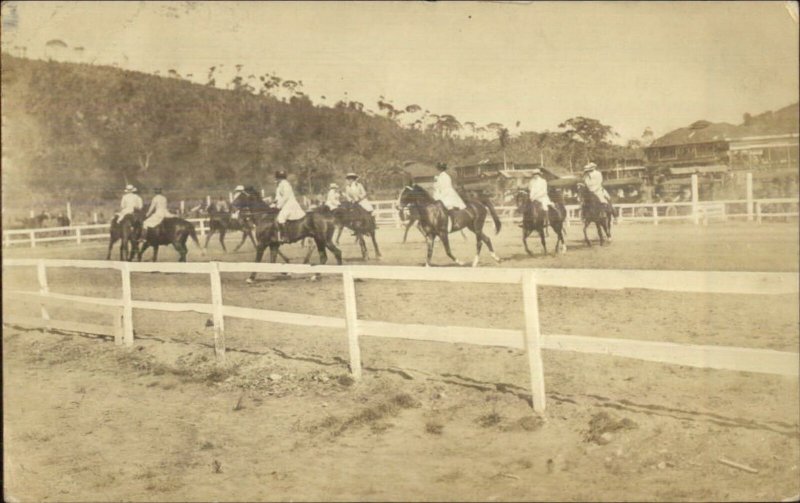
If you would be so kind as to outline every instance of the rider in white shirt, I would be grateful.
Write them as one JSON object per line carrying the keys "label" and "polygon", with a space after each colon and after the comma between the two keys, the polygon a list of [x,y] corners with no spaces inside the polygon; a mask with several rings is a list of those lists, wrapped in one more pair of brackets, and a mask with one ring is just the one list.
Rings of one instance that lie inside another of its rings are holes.
{"label": "rider in white shirt", "polygon": [[595,163],[591,162],[584,166],[583,181],[589,191],[595,194],[603,203],[610,204],[611,202],[610,196],[603,186],[603,178]]}
{"label": "rider in white shirt", "polygon": [[162,188],[155,188],[154,190],[155,194],[152,199],[146,215],[146,219],[143,225],[145,229],[157,227],[165,218],[174,216],[169,211],[166,197],[162,193]]}
{"label": "rider in white shirt", "polygon": [[135,186],[128,184],[123,192],[125,192],[120,203],[120,211],[116,213],[116,222],[122,221],[123,216],[134,213],[134,211],[139,210],[143,208],[143,200],[137,193],[136,195],[137,190]]}
{"label": "rider in white shirt", "polygon": [[539,168],[535,168],[532,172],[533,177],[529,183],[529,197],[532,202],[537,201],[541,204],[544,211],[544,216],[545,226],[549,225],[548,211],[550,207],[556,208],[555,206],[549,197],[547,181],[541,176],[541,171]]}
{"label": "rider in white shirt", "polygon": [[305,212],[296,199],[291,185],[287,179],[287,175],[285,171],[281,170],[275,173],[275,178],[279,181],[276,189],[275,204],[280,211],[277,216],[278,230],[278,241],[284,242],[285,238],[288,237],[286,233],[285,225],[288,220],[295,220],[305,217]]}
{"label": "rider in white shirt", "polygon": [[366,191],[363,185],[358,180],[359,176],[351,172],[346,175],[346,177],[348,184],[345,190],[345,196],[349,201],[359,205],[366,211],[371,214],[374,212],[374,208],[368,200]]}
{"label": "rider in white shirt", "polygon": [[341,202],[341,195],[338,189],[338,184],[331,182],[329,190],[326,196],[325,204],[331,212],[336,209],[340,206]]}
{"label": "rider in white shirt", "polygon": [[448,224],[448,232],[452,230],[453,222],[453,217],[451,210],[466,209],[466,204],[457,192],[453,186],[452,177],[446,172],[447,166],[445,163],[438,163],[437,168],[441,172],[435,177],[434,192],[433,196],[435,200],[441,201],[447,210],[449,215]]}

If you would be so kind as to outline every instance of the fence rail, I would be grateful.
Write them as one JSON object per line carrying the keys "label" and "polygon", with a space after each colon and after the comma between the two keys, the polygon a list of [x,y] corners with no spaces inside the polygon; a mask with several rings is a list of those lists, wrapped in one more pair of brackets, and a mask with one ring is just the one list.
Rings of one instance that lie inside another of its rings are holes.
{"label": "fence rail", "polygon": [[[685,344],[567,335],[541,335],[540,330],[537,293],[538,285],[577,288],[606,289],[639,288],[666,291],[772,295],[798,293],[798,273],[714,272],[570,269],[491,269],[429,268],[390,266],[323,266],[219,262],[199,263],[137,263],[102,261],[27,259],[3,260],[3,267],[37,267],[39,291],[14,291],[15,300],[41,304],[41,318],[4,316],[4,322],[101,334],[113,334],[118,344],[134,345],[133,308],[177,312],[195,312],[213,315],[215,351],[220,362],[225,360],[224,318],[231,317],[294,325],[345,329],[347,333],[351,372],[357,380],[361,374],[360,336],[371,336],[454,343],[510,347],[527,351],[531,376],[532,404],[536,412],[544,412],[544,372],[541,357],[541,349],[613,355],[649,361],[698,367],[796,376],[800,374],[800,354],[761,349]],[[522,288],[525,328],[521,330],[391,323],[358,319],[355,279],[519,284]],[[342,276],[345,310],[345,318],[302,314],[237,306],[224,305],[220,274],[242,272],[316,274],[337,274]],[[209,274],[212,303],[158,302],[133,299],[130,274],[137,272]],[[122,276],[122,297],[118,299],[90,297],[49,292],[46,269],[59,267],[119,270]],[[85,304],[112,314],[113,327],[51,320],[45,306],[52,303],[66,305]]]}

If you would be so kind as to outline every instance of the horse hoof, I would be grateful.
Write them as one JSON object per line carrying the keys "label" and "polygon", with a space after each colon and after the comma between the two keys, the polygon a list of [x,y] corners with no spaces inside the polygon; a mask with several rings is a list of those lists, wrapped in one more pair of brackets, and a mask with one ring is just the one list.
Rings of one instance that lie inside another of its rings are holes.
{"label": "horse hoof", "polygon": [[497,263],[501,263],[502,261],[502,259],[498,256],[496,254],[492,253],[492,257]]}
{"label": "horse hoof", "polygon": [[460,266],[464,266],[465,264],[465,263],[459,260],[456,260],[456,264]]}
{"label": "horse hoof", "polygon": [[251,278],[247,278],[246,281],[246,283],[251,284],[255,283],[253,282],[255,281]]}

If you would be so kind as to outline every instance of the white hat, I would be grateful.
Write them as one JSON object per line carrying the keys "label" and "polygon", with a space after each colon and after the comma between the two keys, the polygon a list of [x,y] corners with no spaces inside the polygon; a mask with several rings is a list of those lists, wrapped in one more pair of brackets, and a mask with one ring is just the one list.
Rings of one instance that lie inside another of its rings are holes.
{"label": "white hat", "polygon": [[136,187],[130,184],[127,184],[125,188],[125,192],[135,192],[137,191]]}
{"label": "white hat", "polygon": [[334,183],[331,183],[330,186],[330,188],[338,188],[338,184]]}
{"label": "white hat", "polygon": [[346,178],[358,178],[358,175],[352,172],[351,172],[346,175]]}
{"label": "white hat", "polygon": [[541,174],[541,169],[537,168],[534,168],[531,172],[532,175]]}
{"label": "white hat", "polygon": [[245,189],[243,185],[237,185],[235,189],[234,188],[234,192],[243,192]]}
{"label": "white hat", "polygon": [[597,166],[594,162],[590,162],[584,167],[584,171],[590,170],[596,168]]}

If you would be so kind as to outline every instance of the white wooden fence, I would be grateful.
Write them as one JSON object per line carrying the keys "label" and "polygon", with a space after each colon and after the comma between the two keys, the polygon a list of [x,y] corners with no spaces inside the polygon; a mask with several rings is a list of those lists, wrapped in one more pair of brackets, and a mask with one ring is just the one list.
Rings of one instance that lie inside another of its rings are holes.
{"label": "white wooden fence", "polygon": [[[526,350],[530,369],[533,408],[539,413],[545,409],[544,378],[541,349],[605,354],[651,361],[697,367],[798,376],[800,372],[800,354],[763,349],[693,345],[572,335],[541,335],[537,295],[537,285],[600,289],[640,288],[666,291],[738,294],[793,294],[798,292],[798,273],[707,272],[573,269],[518,269],[492,268],[482,269],[375,266],[318,266],[219,262],[197,263],[137,263],[101,261],[27,259],[3,260],[3,267],[37,267],[39,291],[13,291],[14,300],[28,300],[41,305],[41,318],[23,317],[3,312],[3,323],[26,325],[115,336],[116,344],[132,346],[134,339],[132,309],[206,313],[213,317],[215,351],[219,362],[225,359],[224,317],[231,317],[294,325],[346,329],[349,344],[350,370],[357,380],[361,375],[360,336],[371,336],[507,347]],[[523,292],[525,330],[407,324],[362,320],[358,316],[354,281],[360,279],[518,284]],[[269,273],[336,274],[342,275],[345,317],[341,318],[226,305],[223,299],[220,273]],[[208,274],[212,291],[212,304],[144,301],[133,298],[130,275],[134,272]],[[122,298],[97,298],[49,292],[46,269],[59,267],[120,270],[122,282]],[[83,305],[109,312],[114,322],[109,326],[51,320],[47,310],[49,304]]]}

